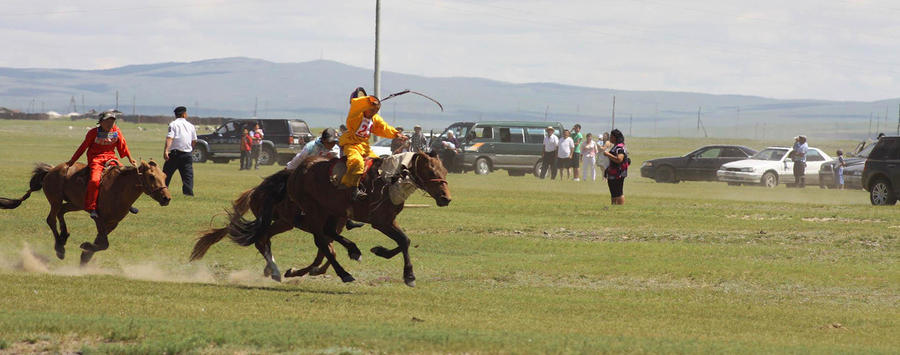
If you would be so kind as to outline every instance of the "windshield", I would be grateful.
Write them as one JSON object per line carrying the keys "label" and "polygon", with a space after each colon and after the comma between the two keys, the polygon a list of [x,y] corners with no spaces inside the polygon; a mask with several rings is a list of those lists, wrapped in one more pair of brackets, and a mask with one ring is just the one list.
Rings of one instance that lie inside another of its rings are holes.
{"label": "windshield", "polygon": [[765,149],[757,153],[750,159],[761,160],[776,161],[780,161],[788,151],[785,149]]}

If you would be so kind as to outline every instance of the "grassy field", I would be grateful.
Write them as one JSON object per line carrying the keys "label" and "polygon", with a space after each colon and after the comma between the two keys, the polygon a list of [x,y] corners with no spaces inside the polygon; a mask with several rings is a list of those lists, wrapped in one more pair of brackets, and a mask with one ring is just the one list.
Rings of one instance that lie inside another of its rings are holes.
{"label": "grassy field", "polygon": [[[366,252],[360,264],[339,257],[358,282],[344,285],[332,274],[277,283],[262,277],[263,260],[254,249],[221,242],[200,263],[186,263],[197,232],[222,223],[222,211],[234,197],[281,167],[269,166],[257,171],[239,172],[236,164],[195,164],[196,198],[181,196],[179,177],[173,179],[173,204],[162,208],[145,195],[137,202],[141,214],[127,217],[110,238],[110,250],[96,254],[90,268],[77,268],[78,243],[92,240],[95,231],[86,213],[69,213],[71,235],[67,260],[53,258],[52,237],[44,221],[49,206],[39,192],[17,210],[0,211],[0,352],[201,353],[262,352],[316,353],[425,352],[521,353],[682,352],[900,353],[900,274],[898,244],[900,209],[870,207],[866,192],[783,188],[733,187],[720,183],[657,184],[637,176],[643,159],[683,153],[708,142],[735,142],[758,148],[783,142],[636,138],[628,141],[635,168],[625,186],[627,205],[611,207],[605,183],[543,181],[530,177],[510,177],[502,172],[486,176],[450,175],[453,204],[443,209],[418,193],[409,202],[431,207],[406,209],[399,219],[416,247],[411,252],[418,280],[416,289],[402,283],[402,260],[384,260]],[[26,189],[29,170],[36,161],[59,163],[69,158],[91,122],[0,122],[0,196],[19,197]],[[315,254],[310,235],[292,231],[274,238],[274,253],[281,268],[305,266]],[[121,124],[134,156],[160,159],[165,126]],[[393,246],[390,240],[367,226],[344,234],[365,250],[377,245]],[[853,146],[853,142],[818,142],[811,136],[811,144],[829,151]]]}

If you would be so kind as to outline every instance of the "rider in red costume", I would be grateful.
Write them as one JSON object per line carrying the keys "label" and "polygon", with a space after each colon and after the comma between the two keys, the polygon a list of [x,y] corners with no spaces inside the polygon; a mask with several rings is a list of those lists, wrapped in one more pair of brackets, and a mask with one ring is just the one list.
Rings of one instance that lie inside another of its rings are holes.
{"label": "rider in red costume", "polygon": [[[115,164],[115,151],[118,151],[120,157],[127,158],[132,166],[137,165],[129,151],[124,137],[115,122],[118,111],[107,111],[100,114],[97,127],[88,131],[83,142],[72,157],[66,164],[70,166],[74,164],[86,150],[87,152],[88,166],[90,178],[87,185],[84,203],[84,209],[90,213],[91,218],[96,220],[99,216],[96,210],[100,181],[104,167],[111,159]],[[137,209],[131,206],[130,211],[137,214]]]}

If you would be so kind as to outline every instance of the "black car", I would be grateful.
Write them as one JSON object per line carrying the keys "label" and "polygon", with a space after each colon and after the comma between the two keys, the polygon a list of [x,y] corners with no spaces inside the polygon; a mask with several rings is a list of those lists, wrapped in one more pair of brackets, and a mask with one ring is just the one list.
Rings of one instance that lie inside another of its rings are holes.
{"label": "black car", "polygon": [[216,163],[226,163],[231,160],[240,158],[240,147],[241,137],[244,127],[251,131],[255,124],[260,124],[264,134],[260,155],[260,165],[270,165],[276,162],[285,164],[297,153],[302,149],[305,144],[314,138],[306,122],[299,119],[235,119],[227,121],[210,134],[198,135],[198,143],[192,154],[194,162],[203,162],[210,160]]}
{"label": "black car", "polygon": [[[861,176],[865,162],[875,145],[875,144],[866,145],[866,142],[861,142],[858,146],[857,153],[847,153],[844,158],[845,166],[843,172],[845,188],[862,189]],[[819,173],[819,184],[821,188],[832,188],[837,187],[835,182],[834,169],[837,161],[836,159],[822,164]]]}
{"label": "black car", "polygon": [[893,205],[897,202],[900,183],[900,137],[896,136],[885,137],[878,140],[865,163],[862,178],[862,184],[865,190],[870,191],[870,202],[874,205]]}
{"label": "black car", "polygon": [[717,169],[724,163],[747,159],[758,152],[748,147],[733,145],[712,145],[699,148],[681,157],[674,157],[662,158],[644,161],[641,170],[641,176],[653,179],[658,182],[676,183],[682,181],[717,181]]}

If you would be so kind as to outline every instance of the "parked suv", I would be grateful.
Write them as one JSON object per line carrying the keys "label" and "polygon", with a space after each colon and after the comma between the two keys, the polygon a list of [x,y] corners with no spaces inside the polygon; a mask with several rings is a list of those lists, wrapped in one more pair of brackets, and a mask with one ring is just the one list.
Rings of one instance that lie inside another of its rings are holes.
{"label": "parked suv", "polygon": [[[483,175],[499,169],[505,169],[510,176],[522,176],[530,172],[538,176],[543,149],[543,140],[546,127],[551,126],[555,128],[555,134],[559,135],[563,128],[561,123],[557,122],[499,121],[483,121],[471,125],[467,131],[461,132],[461,150],[456,161],[460,164],[463,170],[473,170],[476,174]],[[436,141],[446,138],[445,134],[441,134]]]}
{"label": "parked suv", "polygon": [[255,124],[260,124],[264,134],[259,160],[261,165],[270,165],[276,163],[285,164],[297,153],[302,149],[305,144],[314,138],[306,122],[299,119],[236,119],[227,121],[210,134],[199,135],[197,145],[192,154],[194,162],[203,162],[210,160],[216,163],[226,163],[231,160],[240,158],[240,147],[241,135],[244,128],[251,130]]}
{"label": "parked suv", "polygon": [[900,187],[900,137],[896,136],[880,138],[866,160],[862,176],[862,184],[865,189],[870,192],[870,200],[873,205],[892,205],[896,204],[898,197],[898,187]]}

